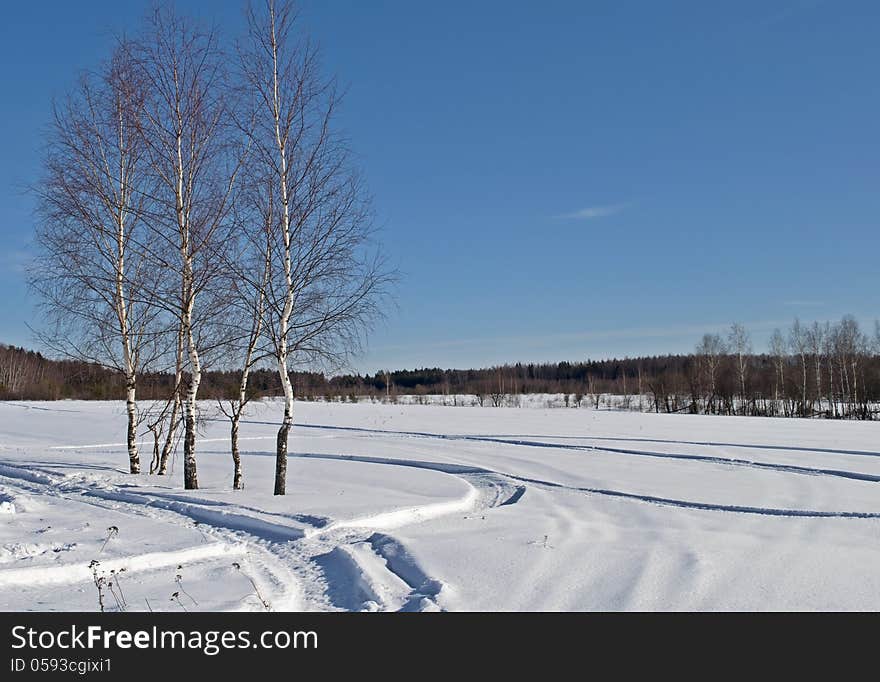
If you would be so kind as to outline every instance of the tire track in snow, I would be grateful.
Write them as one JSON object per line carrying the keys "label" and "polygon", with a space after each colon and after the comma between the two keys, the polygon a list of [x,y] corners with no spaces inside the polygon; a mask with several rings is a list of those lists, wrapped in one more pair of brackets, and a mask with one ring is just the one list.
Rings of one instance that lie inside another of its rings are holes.
{"label": "tire track in snow", "polygon": [[[306,424],[296,423],[295,427],[310,429],[351,431],[371,434],[458,441],[482,442],[516,446],[577,451],[598,452],[663,459],[692,461],[710,464],[734,466],[801,475],[826,476],[875,483],[880,481],[880,475],[848,470],[754,461],[749,459],[680,453],[671,453],[597,445],[577,445],[520,438],[513,436],[508,437],[459,434],[443,434],[427,432],[387,430],[370,428]],[[880,457],[880,453],[860,450],[839,450],[824,448],[751,444],[717,443],[706,441],[680,441],[640,438],[623,438],[579,436],[579,440],[654,442],[711,447],[728,447],[788,451],[799,451],[830,454]],[[106,443],[69,446],[54,446],[49,449],[60,450],[94,449],[112,447],[123,447],[126,443]],[[244,438],[240,440],[272,440],[276,436],[257,436]],[[224,438],[203,439],[203,442],[228,440]],[[243,423],[270,424],[266,422],[243,420]]]}
{"label": "tire track in snow", "polygon": [[157,498],[145,492],[134,493],[96,488],[81,490],[80,494],[87,497],[93,497],[112,502],[155,508],[172,512],[201,524],[206,524],[214,528],[242,532],[259,539],[272,543],[284,543],[304,537],[303,529],[264,520],[256,517],[229,511],[204,508],[200,504]]}
{"label": "tire track in snow", "polygon": [[[548,437],[558,439],[622,442],[636,442],[657,443],[750,449],[806,452],[824,454],[880,457],[880,452],[863,450],[826,448],[794,445],[779,445],[752,443],[737,443],[705,441],[673,440],[669,439],[601,436],[529,436],[515,435],[444,434],[428,432],[384,429],[364,427],[295,423],[294,427],[310,429],[361,432],[369,434],[433,438],[445,440],[469,440],[539,447],[549,447],[577,449],[592,449],[592,446],[567,445],[534,440],[535,438]],[[50,446],[49,450],[70,450],[115,447],[127,447],[126,443],[114,443]],[[277,422],[250,420],[241,420],[241,424],[251,424],[277,426]],[[275,440],[276,435],[243,437],[239,440]],[[228,441],[228,438],[200,439],[200,442],[211,442]],[[226,421],[205,417],[203,421]],[[32,409],[50,409],[31,406],[20,406]]]}
{"label": "tire track in snow", "polygon": [[[564,448],[573,446],[524,439],[532,437],[514,436],[501,436],[470,434],[445,434],[417,431],[391,430],[363,427],[295,423],[295,427],[310,429],[337,430],[393,435],[441,439],[446,440],[468,440],[529,445],[537,445]],[[749,444],[700,441],[685,441],[641,438],[584,436],[543,436],[551,438],[614,441],[652,442],[706,446],[734,447],[738,448],[810,452],[830,454],[880,457],[880,452],[860,450],[837,449],[791,445]],[[248,421],[243,419],[242,423],[265,424],[275,424],[272,422]]]}
{"label": "tire track in snow", "polygon": [[[802,475],[825,476],[876,483],[880,481],[880,475],[853,471],[761,462],[746,459],[679,453],[669,453],[595,445],[579,445],[552,443],[544,441],[502,438],[493,436],[433,434],[426,432],[386,431],[361,427],[345,427],[297,424],[297,426],[306,428],[361,431],[419,438],[434,438],[442,440],[480,442],[527,447],[608,453],[665,459],[693,461],[710,464],[735,466]],[[879,455],[865,451],[838,451],[807,448],[783,448],[778,449],[828,452],[839,454]],[[712,445],[709,443],[701,443],[682,441],[682,444]],[[775,446],[765,446],[769,449],[777,449]],[[591,440],[588,436],[583,440]]]}
{"label": "tire track in snow", "polygon": [[863,512],[804,510],[719,504],[706,502],[692,501],[639,494],[608,489],[568,486],[558,483],[529,478],[510,475],[512,479],[553,488],[632,500],[664,506],[676,507],[700,510],[762,515],[767,516],[778,516],[816,518],[837,518],[880,519],[880,512]]}
{"label": "tire track in snow", "polygon": [[[305,453],[297,456],[310,458],[363,461],[398,466],[425,468],[460,474],[475,474],[498,477],[514,481],[551,488],[624,499],[664,506],[710,511],[775,516],[818,518],[839,518],[876,519],[880,518],[880,512],[831,511],[790,509],[721,504],[660,497],[610,489],[586,487],[570,486],[556,482],[510,474],[480,467],[416,460],[400,460],[392,458],[364,457],[353,455],[329,455],[314,453]],[[517,500],[523,495],[517,490],[515,494]]]}
{"label": "tire track in snow", "polygon": [[[698,455],[679,453],[667,453],[600,446],[557,446],[566,449],[606,452],[616,454],[666,459],[696,461],[708,463],[759,469],[788,473],[818,476],[825,476],[870,482],[880,482],[880,475],[852,471],[769,463],[750,460],[704,455]],[[513,444],[537,447],[556,447],[556,444],[521,441],[523,442],[504,441]]]}
{"label": "tire track in snow", "polygon": [[320,568],[327,585],[326,596],[332,605],[347,610],[382,610],[409,611],[442,610],[437,600],[445,585],[443,581],[429,576],[399,540],[384,532],[452,514],[469,512],[513,504],[525,493],[525,486],[513,484],[490,470],[479,467],[415,460],[391,460],[380,457],[303,453],[298,457],[385,465],[390,464],[446,473],[462,480],[468,487],[466,494],[457,499],[377,513],[364,517],[340,520],[323,528],[307,529],[305,538],[299,544],[312,552],[310,560]]}
{"label": "tire track in snow", "polygon": [[[317,453],[299,453],[295,456],[307,459],[319,459],[339,461],[354,461],[364,463],[401,466],[441,472],[458,477],[470,486],[473,492],[469,491],[468,495],[455,503],[445,502],[435,504],[440,506],[431,505],[413,509],[419,509],[418,518],[403,525],[453,513],[460,511],[471,511],[477,508],[491,508],[514,504],[525,494],[525,487],[509,483],[507,475],[478,466],[420,460],[401,459],[356,455],[340,455]],[[376,517],[370,517],[362,527],[385,529],[395,527],[393,518],[389,518],[389,526],[369,520]],[[333,523],[334,527],[350,527],[358,525],[356,520]],[[307,534],[319,534],[331,528],[307,531]],[[389,514],[408,514],[411,510],[403,509]]]}

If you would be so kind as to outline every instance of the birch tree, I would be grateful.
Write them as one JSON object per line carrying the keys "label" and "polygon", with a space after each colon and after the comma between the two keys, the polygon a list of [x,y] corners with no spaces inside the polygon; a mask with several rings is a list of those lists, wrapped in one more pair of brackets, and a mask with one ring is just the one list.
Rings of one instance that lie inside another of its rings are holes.
{"label": "birch tree", "polygon": [[296,19],[292,3],[267,0],[260,12],[248,9],[249,38],[240,50],[241,69],[254,103],[253,124],[244,128],[251,139],[250,173],[267,192],[264,200],[273,207],[266,225],[271,268],[266,289],[266,323],[264,331],[284,392],[284,410],[276,441],[275,495],[286,493],[288,438],[293,423],[294,387],[289,376],[293,366],[326,365],[340,367],[359,346],[364,332],[378,313],[388,278],[380,259],[370,256],[371,220],[369,201],[343,140],[332,129],[339,98],[334,82],[321,76],[317,52],[307,40],[294,35]]}
{"label": "birch tree", "polygon": [[129,44],[120,42],[110,60],[97,73],[83,75],[74,94],[55,106],[45,160],[45,179],[36,189],[40,219],[35,232],[39,253],[31,271],[31,283],[43,302],[47,324],[40,336],[46,345],[65,356],[97,363],[117,371],[124,377],[127,420],[127,445],[130,473],[139,473],[137,387],[139,374],[153,359],[156,312],[149,294],[155,286],[154,274],[143,254],[149,240],[143,220],[151,205],[146,191],[145,150],[139,131],[146,86],[136,70]]}
{"label": "birch tree", "polygon": [[[184,430],[184,482],[186,490],[199,487],[195,454],[198,393],[202,377],[201,325],[210,314],[219,312],[204,301],[223,264],[218,252],[225,241],[230,200],[238,165],[228,125],[230,92],[215,34],[198,28],[166,6],[157,8],[149,17],[146,33],[139,46],[140,73],[149,87],[150,96],[145,105],[142,133],[156,185],[157,208],[152,223],[163,243],[154,255],[157,266],[170,270],[176,277],[176,287],[163,292],[162,300],[166,311],[173,317],[185,352],[184,366],[188,377],[182,402]],[[177,258],[165,257],[172,252]]]}
{"label": "birch tree", "polygon": [[812,360],[815,372],[815,391],[814,395],[820,409],[822,401],[822,363],[823,351],[828,327],[827,322],[824,326],[818,322],[814,322],[804,333],[804,341]]}
{"label": "birch tree", "polygon": [[801,409],[801,415],[806,417],[807,411],[807,388],[808,366],[807,358],[808,348],[806,333],[799,320],[796,318],[791,328],[789,335],[789,342],[792,352],[800,359],[802,372]]}
{"label": "birch tree", "polygon": [[720,365],[726,351],[725,343],[718,334],[705,334],[696,348],[696,352],[706,384],[706,412],[713,412],[717,393],[717,378]]}
{"label": "birch tree", "polygon": [[788,357],[787,352],[787,343],[781,331],[778,328],[773,331],[769,344],[770,353],[773,359],[775,372],[774,385],[774,402],[777,407],[780,403],[780,396],[784,404],[783,411],[786,416],[788,412],[785,401],[785,366]]}
{"label": "birch tree", "polygon": [[866,405],[861,404],[861,385],[859,379],[861,364],[867,345],[867,341],[854,317],[847,315],[836,325],[833,335],[835,342],[835,348],[840,375],[840,381],[845,399],[849,404],[849,416],[853,416],[859,412],[866,410]]}
{"label": "birch tree", "polygon": [[752,351],[751,341],[748,332],[742,324],[738,323],[734,323],[731,327],[728,338],[731,350],[735,356],[737,365],[737,373],[739,384],[743,415],[746,411],[747,395],[747,384],[750,355]]}

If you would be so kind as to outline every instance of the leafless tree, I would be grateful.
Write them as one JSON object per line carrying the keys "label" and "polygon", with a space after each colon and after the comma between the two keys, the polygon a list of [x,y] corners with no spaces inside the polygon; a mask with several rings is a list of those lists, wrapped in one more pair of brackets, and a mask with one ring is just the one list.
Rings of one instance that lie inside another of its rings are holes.
{"label": "leafless tree", "polygon": [[37,363],[23,353],[17,353],[12,349],[0,343],[0,385],[4,392],[14,396],[18,394],[28,380],[32,383]]}
{"label": "leafless tree", "polygon": [[360,346],[363,333],[377,317],[389,277],[380,259],[371,254],[372,221],[369,201],[344,141],[332,129],[339,98],[334,82],[321,76],[316,48],[294,33],[296,18],[292,3],[267,0],[260,11],[248,11],[249,39],[240,49],[241,70],[254,102],[254,111],[243,128],[250,140],[249,174],[259,187],[272,187],[264,202],[272,208],[267,224],[271,267],[266,294],[266,322],[264,330],[284,390],[284,415],[277,435],[275,494],[285,494],[289,432],[293,422],[294,390],[290,377],[291,366],[327,365],[341,367]]}
{"label": "leafless tree", "polygon": [[801,415],[806,417],[807,411],[807,386],[808,366],[807,359],[808,347],[806,333],[798,319],[795,320],[789,333],[789,345],[793,353],[800,359],[802,374],[801,407]]}
{"label": "leafless tree", "polygon": [[599,409],[602,394],[600,388],[599,390],[596,378],[591,374],[587,374],[587,391],[590,395],[595,409]]}
{"label": "leafless tree", "polygon": [[841,390],[849,416],[855,415],[861,411],[867,410],[867,405],[862,403],[860,391],[860,378],[863,358],[867,350],[868,343],[857,322],[852,316],[845,316],[835,327],[832,334],[834,341],[834,347],[839,373]]}
{"label": "leafless tree", "polygon": [[[807,349],[811,357],[815,371],[815,401],[821,408],[822,396],[822,365],[823,351],[825,344],[825,340],[829,328],[827,322],[823,325],[818,322],[814,322],[804,333],[804,341]],[[811,409],[815,411],[815,406]]]}
{"label": "leafless tree", "polygon": [[717,393],[717,380],[719,368],[726,352],[726,347],[721,337],[717,334],[705,334],[696,348],[696,353],[698,357],[706,385],[706,401],[705,412],[714,414],[715,408],[715,401]]}
{"label": "leafless tree", "polygon": [[742,403],[741,410],[745,414],[747,410],[747,385],[750,356],[752,352],[752,347],[749,333],[743,325],[739,323],[732,323],[729,333],[728,338],[731,351],[735,356],[737,365],[737,372],[740,388],[740,394]]}
{"label": "leafless tree", "polygon": [[126,386],[127,446],[131,473],[139,473],[137,384],[140,372],[155,359],[157,312],[149,295],[155,285],[154,273],[143,253],[149,241],[144,222],[150,203],[147,187],[145,149],[139,130],[146,88],[137,72],[129,44],[121,41],[110,60],[97,73],[83,75],[74,94],[55,106],[46,154],[44,180],[36,187],[40,220],[35,231],[39,254],[31,270],[31,283],[41,299],[46,313],[46,326],[39,334],[46,346],[66,356],[98,363],[122,373]]}
{"label": "leafless tree", "polygon": [[828,373],[828,389],[829,411],[829,416],[836,418],[839,414],[839,410],[835,385],[837,385],[834,378],[834,366],[836,335],[834,328],[829,325],[823,343],[823,353]]}
{"label": "leafless tree", "polygon": [[224,260],[217,253],[224,244],[231,195],[241,156],[232,143],[228,84],[216,36],[190,23],[167,6],[158,6],[149,16],[145,33],[138,46],[139,71],[150,92],[144,108],[142,135],[147,147],[151,173],[155,180],[156,209],[150,224],[162,242],[153,255],[156,265],[172,272],[177,284],[162,292],[163,308],[173,319],[186,354],[179,372],[189,374],[182,406],[184,426],[184,484],[187,489],[198,488],[195,449],[198,392],[202,377],[203,355],[201,327],[217,307],[205,303]]}
{"label": "leafless tree", "polygon": [[777,328],[773,332],[770,339],[769,346],[770,353],[773,359],[775,372],[774,389],[774,403],[777,408],[781,404],[783,404],[783,413],[787,415],[787,404],[785,400],[785,367],[788,357],[788,345],[781,331]]}

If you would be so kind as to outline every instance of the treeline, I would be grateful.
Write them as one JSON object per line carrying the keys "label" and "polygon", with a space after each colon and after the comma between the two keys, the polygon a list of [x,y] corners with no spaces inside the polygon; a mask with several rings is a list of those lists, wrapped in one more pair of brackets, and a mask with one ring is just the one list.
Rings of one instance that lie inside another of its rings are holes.
{"label": "treeline", "polygon": [[[652,411],[674,413],[873,419],[880,411],[880,326],[866,334],[852,316],[846,316],[836,323],[816,322],[806,326],[796,319],[788,330],[774,330],[766,353],[754,353],[749,331],[735,322],[726,335],[706,333],[690,354],[658,356],[595,361],[505,365],[476,370],[421,369],[379,373],[372,376],[341,376],[328,380],[328,395],[351,394],[393,397],[400,393],[420,395],[475,395],[479,405],[500,406],[510,404],[509,395],[558,392],[566,396],[565,404],[579,406],[587,399],[597,407],[603,394],[648,396]],[[635,407],[645,402],[624,400],[618,404]]]}
{"label": "treeline", "polygon": [[[735,324],[727,335],[706,334],[689,354],[575,362],[507,364],[489,368],[468,370],[432,368],[380,372],[370,375],[348,374],[329,377],[322,373],[293,372],[289,375],[297,397],[304,399],[349,399],[359,396],[395,401],[399,395],[473,395],[479,405],[510,405],[509,396],[538,393],[565,394],[567,405],[599,404],[600,395],[647,396],[649,401],[619,403],[649,405],[652,411],[761,416],[785,416],[874,419],[880,403],[880,333],[865,334],[855,319],[847,316],[839,322],[804,325],[797,321],[785,332],[774,330],[767,353],[754,353],[748,331]],[[48,360],[36,352],[0,345],[0,397],[7,399],[123,399],[126,388],[120,374],[89,363]],[[201,395],[207,399],[228,399],[239,391],[241,371],[206,371]],[[251,398],[282,396],[284,392],[275,370],[254,369],[247,387]],[[176,378],[167,372],[143,375],[140,392],[145,399],[161,399],[174,384]]]}
{"label": "treeline", "polygon": [[[75,360],[59,360],[48,358],[36,351],[8,345],[0,344],[0,400],[124,400],[126,396],[126,380],[119,372],[94,363]],[[241,371],[206,371],[201,396],[209,400],[228,400],[236,397],[240,388]],[[143,373],[139,383],[140,398],[148,401],[163,400],[175,388],[176,376],[168,372]],[[248,391],[250,397],[270,397],[283,395],[283,390],[276,370],[258,369],[251,372]],[[293,383],[304,395],[318,396],[327,394],[330,383],[322,373],[292,372],[290,376]]]}

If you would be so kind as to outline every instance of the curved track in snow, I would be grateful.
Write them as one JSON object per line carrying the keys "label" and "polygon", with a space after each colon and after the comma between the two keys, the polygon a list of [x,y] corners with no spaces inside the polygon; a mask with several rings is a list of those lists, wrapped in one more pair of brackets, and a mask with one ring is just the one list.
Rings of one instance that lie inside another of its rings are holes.
{"label": "curved track in snow", "polygon": [[[572,518],[562,504],[586,504],[576,495],[618,499],[610,515],[639,517],[658,516],[652,507],[693,510],[704,514],[676,514],[675,519],[717,519],[708,523],[714,528],[723,514],[788,518],[849,520],[846,528],[873,528],[857,521],[880,519],[865,491],[880,480],[880,473],[839,468],[854,464],[842,456],[880,457],[876,451],[649,438],[455,434],[316,424],[296,424],[299,429],[346,435],[326,452],[304,452],[290,458],[416,469],[453,477],[463,483],[461,494],[431,497],[424,504],[370,505],[376,511],[337,518],[261,508],[252,499],[214,498],[199,491],[187,492],[120,483],[119,470],[70,462],[32,461],[22,464],[0,463],[0,487],[149,518],[158,523],[202,531],[205,544],[108,559],[106,569],[123,568],[136,574],[178,564],[243,561],[273,609],[438,610],[443,604],[445,563],[440,562],[439,575],[428,573],[414,554],[419,534],[393,531],[455,515],[486,516],[524,501],[526,506],[514,507],[512,517],[520,522],[546,491],[562,493],[542,502],[546,510],[558,502],[559,514],[549,513],[550,542],[535,540],[537,547],[550,550],[556,537],[562,545]],[[0,590],[30,584],[63,585],[90,581],[89,567],[79,562],[26,569],[0,566]],[[749,453],[690,452],[677,445],[805,452],[830,456],[827,462],[818,456],[801,463],[747,460]],[[666,472],[668,467],[679,471],[707,473],[723,486],[703,497],[703,489],[678,485]],[[373,454],[341,454],[351,447],[351,435],[377,439],[371,446]],[[119,450],[121,442],[90,445],[54,445],[49,450]],[[865,510],[849,508],[849,491],[860,491]],[[625,458],[650,458],[658,465],[634,468]],[[668,444],[675,453],[640,447],[636,443]],[[525,448],[559,453],[553,457],[532,457]],[[756,487],[727,488],[729,477]],[[662,469],[668,488],[649,478]],[[853,466],[869,470],[875,463],[863,458]],[[271,440],[274,436],[242,437],[246,441]],[[780,521],[781,528],[798,528],[797,522]],[[589,472],[592,461],[606,469]],[[473,442],[500,448],[469,447]],[[200,442],[226,441],[222,438],[203,438]],[[590,454],[613,455],[588,460]],[[115,462],[95,457],[98,464]],[[266,453],[243,452],[244,457]],[[670,462],[695,464],[678,467]]]}
{"label": "curved track in snow", "polygon": [[[525,489],[487,470],[428,462],[411,461],[397,464],[453,475],[465,483],[466,494],[450,500],[389,510],[355,518],[338,520],[273,512],[191,496],[88,481],[77,476],[57,475],[49,467],[0,465],[0,482],[13,489],[150,517],[160,522],[187,526],[196,523],[213,542],[173,551],[147,553],[103,561],[103,570],[124,568],[131,573],[216,559],[230,560],[246,555],[255,572],[254,578],[274,609],[333,608],[360,610],[440,610],[436,600],[443,587],[442,581],[428,576],[403,546],[386,531],[452,514],[469,513],[515,502]],[[89,583],[93,576],[87,563],[0,570],[0,589],[20,585]],[[372,464],[391,464],[380,458],[339,457],[335,459]]]}
{"label": "curved track in snow", "polygon": [[[880,518],[880,512],[834,511],[771,508],[741,505],[729,505],[645,495],[611,489],[571,486],[551,481],[527,477],[476,467],[444,463],[390,458],[362,457],[351,455],[330,455],[306,453],[297,456],[308,458],[312,458],[379,463],[394,466],[413,467],[444,471],[463,476],[476,476],[495,481],[508,481],[512,483],[524,483],[554,489],[611,497],[664,506],[719,512],[812,518],[849,518],[872,519]],[[520,486],[512,494],[508,501],[499,503],[492,506],[498,506],[518,500],[527,489]]]}
{"label": "curved track in snow", "polygon": [[[481,442],[505,445],[556,450],[597,452],[662,459],[691,461],[710,464],[718,464],[813,476],[826,476],[871,482],[880,482],[880,474],[876,474],[845,470],[763,462],[738,458],[680,453],[673,453],[610,447],[611,446],[565,444],[514,437],[504,437],[473,435],[452,435],[412,431],[399,431],[350,427],[298,424],[302,428],[351,431],[373,434],[386,434],[395,436],[434,439],[449,441]],[[880,457],[880,453],[862,451],[772,446],[741,445],[691,441],[659,441],[677,444],[684,444],[782,450],[797,450],[827,454],[854,455]],[[598,438],[583,436],[579,440],[630,440],[624,439]],[[631,439],[648,441],[651,439]]]}

